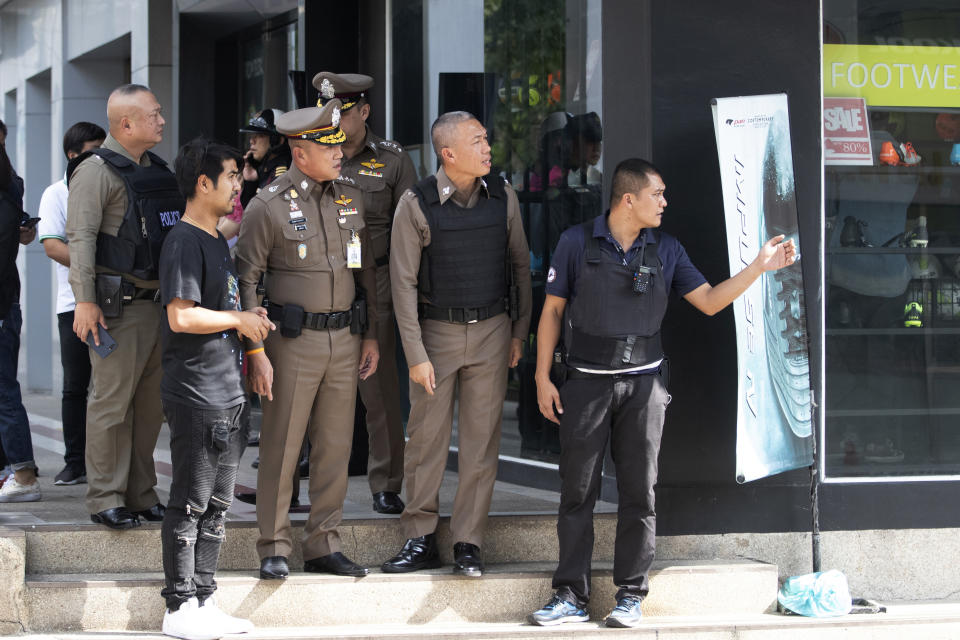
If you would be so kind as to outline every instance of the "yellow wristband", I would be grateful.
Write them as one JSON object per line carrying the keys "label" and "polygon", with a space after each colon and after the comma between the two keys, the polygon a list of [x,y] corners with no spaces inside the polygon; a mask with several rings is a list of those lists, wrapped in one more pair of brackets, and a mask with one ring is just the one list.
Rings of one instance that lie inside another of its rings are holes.
{"label": "yellow wristband", "polygon": [[250,355],[265,351],[264,350],[264,346],[259,348],[253,349],[245,352],[246,355]]}

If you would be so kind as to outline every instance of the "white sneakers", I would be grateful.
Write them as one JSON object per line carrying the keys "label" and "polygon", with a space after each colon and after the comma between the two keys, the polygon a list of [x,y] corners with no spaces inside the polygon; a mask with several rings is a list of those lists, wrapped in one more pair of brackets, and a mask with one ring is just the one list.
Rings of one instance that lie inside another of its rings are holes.
{"label": "white sneakers", "polygon": [[178,610],[174,612],[167,610],[164,616],[162,627],[163,634],[187,640],[217,640],[225,635],[232,634],[245,633],[253,630],[254,626],[250,621],[228,615],[217,607],[212,597],[208,598],[201,607],[196,598],[191,598],[180,606]]}
{"label": "white sneakers", "polygon": [[0,489],[0,503],[25,502],[41,501],[41,494],[40,485],[37,480],[30,484],[21,484],[17,482],[15,477],[12,473],[3,483]]}
{"label": "white sneakers", "polygon": [[220,628],[224,634],[238,634],[247,633],[253,631],[254,627],[253,623],[246,619],[241,618],[228,615],[217,606],[213,597],[211,596],[204,602],[199,611],[215,620],[214,624]]}

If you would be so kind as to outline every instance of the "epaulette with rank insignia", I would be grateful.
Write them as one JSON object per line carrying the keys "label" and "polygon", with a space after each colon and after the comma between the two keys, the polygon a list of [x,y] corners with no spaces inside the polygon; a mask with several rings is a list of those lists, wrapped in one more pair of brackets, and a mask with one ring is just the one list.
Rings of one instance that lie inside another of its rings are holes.
{"label": "epaulette with rank insignia", "polygon": [[403,150],[402,146],[395,142],[387,140],[381,140],[378,145],[383,148],[398,154],[402,154]]}
{"label": "epaulette with rank insignia", "polygon": [[336,181],[344,184],[348,184],[352,186],[356,186],[356,181],[352,178],[348,176],[344,175],[340,175],[336,180]]}
{"label": "epaulette with rank insignia", "polygon": [[274,177],[278,177],[283,174],[287,172],[287,167],[282,165],[276,167],[274,173]]}
{"label": "epaulette with rank insignia", "polygon": [[283,194],[286,189],[290,187],[292,183],[288,180],[284,180],[284,178],[280,177],[258,191],[257,197],[258,197],[265,201],[269,201]]}

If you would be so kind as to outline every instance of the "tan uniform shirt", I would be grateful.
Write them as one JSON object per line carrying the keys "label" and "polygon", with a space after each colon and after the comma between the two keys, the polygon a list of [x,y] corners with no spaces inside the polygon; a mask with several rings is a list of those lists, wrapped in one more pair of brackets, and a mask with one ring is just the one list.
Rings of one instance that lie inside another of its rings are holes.
{"label": "tan uniform shirt", "polygon": [[[113,272],[95,264],[97,239],[100,232],[116,236],[123,220],[128,204],[125,185],[119,175],[98,156],[93,155],[80,163],[70,178],[66,230],[70,259],[69,281],[77,302],[96,302],[95,273]],[[114,138],[108,134],[102,146],[135,162],[135,158]],[[159,280],[144,281],[127,274],[121,275],[139,288],[159,288]],[[148,155],[144,152],[139,164],[145,167],[151,164]]]}
{"label": "tan uniform shirt", "polygon": [[353,180],[363,193],[365,214],[370,236],[374,259],[382,261],[388,254],[393,215],[403,193],[417,181],[416,171],[410,158],[398,143],[382,139],[367,127],[364,145],[356,155],[342,162],[341,181]]}
{"label": "tan uniform shirt", "polygon": [[[237,247],[236,263],[239,275],[241,304],[248,309],[258,305],[256,290],[261,274],[265,274],[266,297],[275,305],[295,304],[312,313],[327,313],[349,310],[356,296],[356,284],[364,288],[367,297],[368,327],[364,339],[376,339],[376,291],[375,268],[363,212],[362,193],[349,185],[338,182],[317,182],[306,176],[295,166],[263,189],[249,203],[242,220]],[[350,269],[347,265],[347,247],[355,233],[359,237],[361,245],[361,269]],[[247,341],[247,349],[259,348],[262,344]]]}
{"label": "tan uniform shirt", "polygon": [[[392,229],[390,268],[395,311],[407,360],[411,367],[429,360],[422,341],[418,310],[418,302],[427,300],[420,296],[417,288],[422,249],[431,243],[430,227],[414,193],[409,190],[402,196],[397,208]],[[529,250],[525,236],[516,193],[509,184],[504,187],[507,194],[507,208],[508,247],[519,296],[519,318],[512,323],[512,338],[527,340],[531,317],[532,297]],[[481,197],[489,197],[485,183],[479,178],[468,193],[459,192],[441,167],[436,175],[441,205],[451,198],[460,206],[470,208],[475,207]]]}

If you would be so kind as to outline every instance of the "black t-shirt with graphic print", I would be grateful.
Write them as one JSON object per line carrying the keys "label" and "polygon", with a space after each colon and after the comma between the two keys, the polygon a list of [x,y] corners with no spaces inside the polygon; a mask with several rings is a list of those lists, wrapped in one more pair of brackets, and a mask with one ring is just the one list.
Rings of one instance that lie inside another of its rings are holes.
{"label": "black t-shirt with graphic print", "polygon": [[161,253],[159,269],[161,294],[164,309],[162,325],[162,374],[161,395],[163,399],[197,408],[212,409],[226,409],[244,402],[242,378],[243,350],[236,330],[205,334],[178,333],[171,330],[165,307],[174,298],[192,301],[205,308],[217,311],[240,311],[240,305],[237,272],[224,237],[220,233],[216,237],[182,220],[176,224],[165,239]]}

